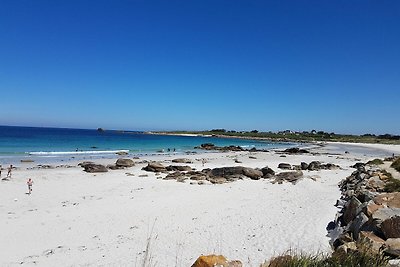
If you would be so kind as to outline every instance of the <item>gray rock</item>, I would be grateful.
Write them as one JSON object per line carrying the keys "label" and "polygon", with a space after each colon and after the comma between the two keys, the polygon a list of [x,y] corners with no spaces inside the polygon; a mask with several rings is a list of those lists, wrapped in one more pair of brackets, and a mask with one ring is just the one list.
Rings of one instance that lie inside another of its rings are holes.
{"label": "gray rock", "polygon": [[274,176],[275,175],[275,171],[268,167],[265,167],[261,169],[262,174],[263,172],[263,177],[266,178],[270,178]]}
{"label": "gray rock", "polygon": [[299,179],[303,177],[303,175],[302,171],[290,171],[288,172],[283,172],[276,174],[275,178],[276,176],[275,182],[281,183],[281,182],[285,181],[293,183],[296,183]]}
{"label": "gray rock", "polygon": [[259,170],[257,170],[250,168],[243,168],[243,175],[244,175],[254,180],[258,180],[259,179],[263,176],[263,172]]}
{"label": "gray rock", "polygon": [[360,230],[361,230],[363,225],[368,222],[368,217],[363,213],[359,213],[361,214],[358,214],[352,223],[351,222],[350,229],[355,239],[356,240],[357,240],[359,235]]}
{"label": "gray rock", "polygon": [[172,162],[175,163],[182,163],[189,164],[193,162],[189,159],[183,158],[176,158],[178,159],[173,159]]}
{"label": "gray rock", "polygon": [[165,166],[160,163],[156,162],[151,162],[145,167],[141,169],[147,171],[152,172],[166,172],[167,170]]}
{"label": "gray rock", "polygon": [[302,161],[300,165],[302,171],[303,170],[307,170],[309,165],[307,163],[303,162]]}
{"label": "gray rock", "polygon": [[171,165],[165,168],[169,171],[192,171],[192,168],[189,166],[175,166]]}
{"label": "gray rock", "polygon": [[99,164],[95,164],[93,163],[91,164],[85,164],[83,167],[85,172],[92,173],[97,173],[108,172],[107,168],[103,165]]}
{"label": "gray rock", "polygon": [[349,224],[350,222],[354,220],[357,214],[357,209],[361,206],[361,202],[355,197],[352,197],[348,202],[346,205],[343,216],[343,221],[345,225]]}
{"label": "gray rock", "polygon": [[135,165],[133,160],[130,159],[120,158],[116,161],[116,164],[115,165],[119,167],[131,167]]}
{"label": "gray rock", "polygon": [[293,167],[289,164],[287,163],[280,163],[278,166],[278,168],[282,169],[286,169],[289,170]]}
{"label": "gray rock", "polygon": [[313,171],[322,169],[321,168],[321,163],[318,161],[313,161],[309,164],[308,169],[308,170]]}

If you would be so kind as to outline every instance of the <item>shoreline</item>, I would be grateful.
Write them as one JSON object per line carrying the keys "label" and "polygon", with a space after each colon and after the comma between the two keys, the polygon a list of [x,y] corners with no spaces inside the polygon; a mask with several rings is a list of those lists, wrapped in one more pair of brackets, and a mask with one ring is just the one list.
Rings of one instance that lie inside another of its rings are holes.
{"label": "shoreline", "polygon": [[[355,170],[349,167],[357,162],[373,159],[375,155],[366,154],[348,146],[349,154],[341,147],[334,149],[328,145],[311,147],[312,154],[282,154],[275,151],[263,152],[208,152],[186,155],[149,155],[134,159],[136,165],[128,169],[112,170],[106,173],[84,173],[81,167],[45,169],[29,169],[25,166],[14,171],[11,180],[0,182],[0,230],[0,239],[9,241],[0,245],[0,265],[11,266],[23,264],[28,265],[53,266],[62,261],[66,265],[85,265],[89,266],[108,265],[131,266],[141,261],[149,237],[151,241],[152,258],[163,266],[176,266],[175,261],[180,262],[180,266],[190,266],[200,254],[220,253],[232,259],[240,259],[245,266],[257,266],[265,260],[284,252],[293,247],[309,253],[317,251],[331,252],[327,235],[326,225],[334,219],[338,209],[334,206],[341,193],[337,184]],[[142,170],[151,160],[166,165],[187,165],[197,170],[236,166],[244,166],[252,168],[261,168],[268,166],[276,172],[284,172],[277,167],[281,163],[297,165],[303,162],[317,161],[339,165],[340,169],[311,171],[304,171],[304,178],[295,184],[285,182],[281,184],[273,183],[268,179],[253,180],[245,179],[223,184],[192,184],[192,179],[181,182],[165,180],[166,174],[149,172]],[[34,182],[32,195],[26,195],[26,178],[32,178]],[[174,158],[186,157],[193,163],[183,164],[171,163]],[[116,159],[100,159],[94,161],[104,165],[114,163]]]}

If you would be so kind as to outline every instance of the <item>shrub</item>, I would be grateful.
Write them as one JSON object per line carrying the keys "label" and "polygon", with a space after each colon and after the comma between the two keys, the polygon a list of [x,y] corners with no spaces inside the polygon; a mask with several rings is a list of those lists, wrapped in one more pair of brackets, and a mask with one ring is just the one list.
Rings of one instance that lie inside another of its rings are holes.
{"label": "shrub", "polygon": [[371,160],[367,162],[367,164],[372,165],[380,165],[384,163],[381,159],[373,159],[375,160]]}
{"label": "shrub", "polygon": [[395,169],[399,172],[400,172],[400,157],[396,159],[391,165],[391,167]]}

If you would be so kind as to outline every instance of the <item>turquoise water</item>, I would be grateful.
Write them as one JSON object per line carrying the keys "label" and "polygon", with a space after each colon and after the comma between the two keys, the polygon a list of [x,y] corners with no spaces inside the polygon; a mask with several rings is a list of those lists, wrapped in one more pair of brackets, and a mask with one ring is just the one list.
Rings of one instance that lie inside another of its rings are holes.
{"label": "turquoise water", "polygon": [[212,143],[218,146],[223,146],[234,145],[249,148],[254,147],[260,149],[282,148],[294,145],[287,143],[281,143],[253,140],[208,137],[192,136],[172,136],[147,134],[139,132],[131,132],[109,131],[100,132],[96,130],[51,128],[19,127],[0,126],[0,159],[2,163],[14,162],[17,160],[30,158],[46,160],[55,159],[63,159],[92,156],[93,157],[100,157],[115,156],[115,152],[120,151],[125,151],[132,155],[141,155],[151,153],[182,153],[190,151],[195,151],[194,147],[206,143]]}

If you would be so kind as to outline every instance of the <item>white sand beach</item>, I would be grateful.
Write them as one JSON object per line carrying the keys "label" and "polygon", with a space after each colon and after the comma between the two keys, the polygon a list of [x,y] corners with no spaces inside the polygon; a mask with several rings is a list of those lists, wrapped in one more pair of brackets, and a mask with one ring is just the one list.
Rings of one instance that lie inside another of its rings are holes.
{"label": "white sand beach", "polygon": [[[171,180],[156,179],[161,176],[141,170],[147,163],[138,163],[133,167],[122,170],[111,170],[106,173],[86,173],[79,167],[46,169],[28,169],[29,164],[20,163],[9,181],[0,181],[0,266],[142,266],[146,246],[150,246],[148,259],[156,266],[190,266],[200,254],[224,254],[228,259],[240,259],[245,266],[257,266],[265,260],[289,249],[330,252],[326,228],[327,224],[334,219],[337,210],[334,205],[341,194],[336,184],[354,171],[350,166],[359,161],[366,161],[376,157],[372,151],[400,154],[400,146],[381,145],[337,144],[331,143],[324,147],[311,149],[323,153],[316,155],[311,154],[291,155],[284,157],[274,152],[221,152],[205,153],[183,156],[193,160],[194,164],[185,164],[197,169],[233,166],[243,166],[257,168],[268,166],[277,172],[282,172],[276,167],[282,162],[293,164],[315,161],[337,164],[342,169],[313,171],[304,171],[305,178],[294,185],[290,183],[274,184],[268,179],[253,180],[247,179],[225,184],[190,184],[190,179],[182,183]],[[145,156],[134,161],[158,161],[166,165],[171,165],[171,160],[182,156],[172,155]],[[34,181],[32,194],[28,195],[26,182],[29,177]],[[99,160],[100,163],[112,163],[116,160]],[[206,158],[207,162],[202,166],[201,158]],[[241,160],[241,164],[235,163],[234,159]]]}

